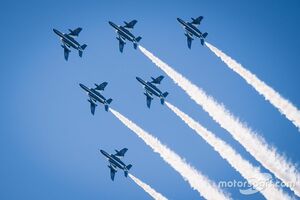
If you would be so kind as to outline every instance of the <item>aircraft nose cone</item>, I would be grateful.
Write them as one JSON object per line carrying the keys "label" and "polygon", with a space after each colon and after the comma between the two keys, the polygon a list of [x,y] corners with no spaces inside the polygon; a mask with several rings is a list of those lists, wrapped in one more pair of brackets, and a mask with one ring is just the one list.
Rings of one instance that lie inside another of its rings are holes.
{"label": "aircraft nose cone", "polygon": [[101,149],[100,148],[100,152],[104,155],[105,155],[105,151]]}
{"label": "aircraft nose cone", "polygon": [[57,30],[53,28],[54,33],[58,34],[58,30]]}
{"label": "aircraft nose cone", "polygon": [[87,91],[87,87],[84,85],[80,83],[81,84],[79,84],[82,89],[86,91]]}
{"label": "aircraft nose cone", "polygon": [[141,82],[141,78],[137,77],[135,78],[140,82]]}
{"label": "aircraft nose cone", "polygon": [[183,20],[179,18],[177,18],[177,21],[181,23],[183,23]]}
{"label": "aircraft nose cone", "polygon": [[108,23],[112,26],[113,26],[113,24],[110,20]]}

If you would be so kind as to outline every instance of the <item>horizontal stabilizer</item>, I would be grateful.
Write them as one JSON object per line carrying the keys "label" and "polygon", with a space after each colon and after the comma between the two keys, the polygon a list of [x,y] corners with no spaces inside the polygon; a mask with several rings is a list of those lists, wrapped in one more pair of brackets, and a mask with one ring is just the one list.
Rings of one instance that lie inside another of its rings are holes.
{"label": "horizontal stabilizer", "polygon": [[106,100],[107,104],[109,104],[113,101],[110,97],[110,99]]}
{"label": "horizontal stabilizer", "polygon": [[83,50],[88,46],[85,44],[83,44],[81,47],[82,51]]}
{"label": "horizontal stabilizer", "polygon": [[127,170],[130,170],[132,166],[131,164],[130,164],[126,166]]}
{"label": "horizontal stabilizer", "polygon": [[78,49],[79,56],[82,57],[83,53],[83,51],[87,46],[88,45],[84,44]]}
{"label": "horizontal stabilizer", "polygon": [[204,45],[204,39],[200,39],[201,41],[201,45]]}
{"label": "horizontal stabilizer", "polygon": [[109,107],[106,103],[106,105],[104,105],[106,113],[107,112],[108,112]]}
{"label": "horizontal stabilizer", "polygon": [[128,171],[125,170],[124,172],[124,176],[127,177],[128,177]]}
{"label": "horizontal stabilizer", "polygon": [[161,97],[160,99],[162,106],[164,103],[165,99],[168,95],[169,93],[168,92],[164,92]]}
{"label": "horizontal stabilizer", "polygon": [[161,95],[165,98],[167,97],[169,93],[167,92],[165,92]]}
{"label": "horizontal stabilizer", "polygon": [[136,39],[137,43],[138,42],[143,38],[139,36],[138,36]]}
{"label": "horizontal stabilizer", "polygon": [[205,38],[207,37],[208,33],[206,32],[202,34],[202,37]]}
{"label": "horizontal stabilizer", "polygon": [[128,171],[131,169],[132,165],[130,163],[128,166],[127,164],[125,171],[124,169],[124,174],[126,178],[128,175]]}

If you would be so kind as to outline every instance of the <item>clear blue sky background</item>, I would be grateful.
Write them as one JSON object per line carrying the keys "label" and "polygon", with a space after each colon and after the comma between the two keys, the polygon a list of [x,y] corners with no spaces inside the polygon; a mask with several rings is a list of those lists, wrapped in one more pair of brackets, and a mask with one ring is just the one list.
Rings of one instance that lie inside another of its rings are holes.
{"label": "clear blue sky background", "polygon": [[[183,30],[175,18],[180,17],[187,20],[191,17],[205,16],[200,29],[209,32],[208,41],[233,57],[290,100],[299,108],[300,104],[299,56],[300,48],[299,34],[300,6],[298,1],[203,1],[34,1],[14,1],[2,0],[0,4],[1,44],[0,75],[1,92],[0,139],[0,199],[151,199],[134,182],[119,172],[114,183],[110,179],[106,161],[98,151],[98,147],[111,152],[116,148],[130,148],[124,160],[133,164],[132,173],[150,185],[170,199],[199,199],[199,194],[195,191],[168,165],[133,133],[124,126],[110,113],[105,113],[103,106],[98,106],[94,117],[90,114],[87,96],[77,84],[83,83],[88,86],[105,81],[110,82],[103,94],[114,99],[112,106],[161,140],[213,181],[245,180],[227,164],[216,152],[190,129],[168,109],[155,100],[150,111],[146,106],[142,88],[135,79],[136,75],[146,79],[164,74],[129,43],[125,46],[123,54],[119,53],[115,32],[107,23],[110,20],[118,24],[135,19],[139,20],[133,32],[143,37],[141,44],[224,104],[229,109],[295,163],[300,163],[299,148],[300,135],[297,129],[274,108],[260,96],[236,74],[230,70],[207,48],[200,45],[200,41],[194,41],[192,50],[188,50]],[[217,124],[180,89],[167,77],[162,81],[161,90],[170,92],[168,100],[199,121],[210,130],[230,144],[254,165],[261,166],[230,135]],[[64,32],[79,26],[84,28],[77,40],[88,45],[83,58],[79,58],[76,51],[71,52],[68,63],[64,59],[58,38],[51,29],[56,28]],[[238,188],[223,188],[236,199],[263,199],[260,194],[245,196],[239,193]]]}

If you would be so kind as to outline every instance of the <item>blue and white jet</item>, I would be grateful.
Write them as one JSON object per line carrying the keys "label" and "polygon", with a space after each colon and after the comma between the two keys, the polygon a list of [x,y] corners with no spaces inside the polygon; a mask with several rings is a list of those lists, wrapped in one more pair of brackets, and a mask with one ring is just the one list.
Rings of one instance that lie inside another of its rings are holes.
{"label": "blue and white jet", "polygon": [[119,42],[119,49],[122,54],[124,46],[126,44],[126,40],[127,40],[134,43],[133,44],[134,49],[136,49],[139,41],[142,39],[139,35],[139,37],[135,37],[129,30],[129,29],[133,29],[135,25],[137,22],[137,20],[132,20],[132,21],[128,23],[124,21],[125,25],[123,26],[119,26],[114,23],[110,21],[109,22],[110,25],[115,29],[118,36],[116,38]]}
{"label": "blue and white jet", "polygon": [[201,22],[203,18],[201,15],[200,17],[196,18],[197,19],[191,18],[193,22],[186,22],[179,18],[177,18],[178,22],[182,25],[186,32],[185,35],[187,38],[187,44],[189,49],[191,49],[192,41],[194,40],[193,36],[200,38],[201,44],[204,45],[204,39],[207,37],[208,33],[202,33],[197,27]]}
{"label": "blue and white jet", "polygon": [[94,85],[97,87],[93,88],[89,88],[82,84],[81,83],[79,84],[82,89],[84,89],[89,97],[88,101],[90,104],[91,113],[94,115],[96,106],[97,106],[97,102],[104,104],[105,109],[107,112],[109,108],[109,104],[113,101],[112,100],[111,98],[107,99],[101,94],[100,93],[99,91],[103,91],[107,85],[109,83],[105,82],[104,82],[99,85],[97,84]]}
{"label": "blue and white jet", "polygon": [[100,151],[107,159],[109,163],[108,167],[110,170],[110,172],[111,180],[114,181],[115,173],[116,173],[118,168],[124,171],[125,178],[126,177],[128,176],[128,172],[132,166],[131,164],[127,165],[122,161],[121,161],[120,157],[124,157],[124,156],[128,149],[127,148],[123,148],[123,149],[119,151],[118,150],[114,150],[117,152],[114,154],[109,154],[105,151],[104,150],[100,150]]}
{"label": "blue and white jet", "polygon": [[150,108],[151,104],[151,102],[153,99],[153,95],[154,95],[160,98],[161,103],[163,106],[166,97],[168,96],[168,92],[164,92],[164,93],[160,90],[158,89],[156,85],[160,84],[160,83],[164,77],[165,76],[160,76],[156,78],[151,77],[152,81],[145,81],[137,76],[136,78],[142,85],[145,90],[144,96],[145,94],[146,98],[147,107]]}
{"label": "blue and white jet", "polygon": [[77,50],[78,50],[79,56],[82,57],[83,51],[87,46],[86,44],[80,45],[75,39],[79,34],[81,32],[82,28],[77,28],[73,30],[69,29],[69,32],[71,33],[63,33],[55,29],[53,29],[54,33],[58,35],[59,36],[62,43],[61,46],[64,50],[64,56],[65,60],[68,60],[69,54],[71,51],[70,49],[71,47]]}

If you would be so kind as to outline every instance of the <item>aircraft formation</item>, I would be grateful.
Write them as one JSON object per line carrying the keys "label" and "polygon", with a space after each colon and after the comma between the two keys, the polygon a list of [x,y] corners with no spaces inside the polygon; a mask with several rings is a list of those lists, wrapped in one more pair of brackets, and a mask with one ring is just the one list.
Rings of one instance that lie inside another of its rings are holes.
{"label": "aircraft formation", "polygon": [[[58,36],[61,42],[61,46],[64,51],[64,58],[67,62],[68,60],[71,49],[77,50],[79,57],[83,57],[83,52],[87,46],[86,43],[82,45],[76,40],[83,28],[79,27],[73,30],[68,28],[69,33],[63,33],[57,29],[53,29],[54,33]],[[109,105],[114,101],[110,98],[105,98],[100,91],[104,91],[109,82],[104,82],[100,84],[95,84],[96,87],[90,88],[81,83],[79,85],[87,94],[88,98],[87,100],[90,104],[90,112],[94,116],[96,108],[98,104],[103,104],[105,111],[109,111]],[[137,49],[139,41],[143,38],[139,36],[137,37],[132,34],[131,31],[137,23],[137,20],[133,20],[129,22],[124,21],[124,25],[117,25],[111,21],[107,22],[114,28],[117,35],[116,39],[118,40],[119,44],[119,50],[122,54],[126,41],[132,42],[134,49]],[[154,98],[154,96],[160,99],[160,102],[163,106],[165,99],[169,93],[167,92],[162,92],[158,87],[161,83],[164,78],[165,77],[161,75],[156,78],[151,77],[151,81],[146,81],[139,77],[136,77],[137,81],[141,84],[144,89],[144,94],[146,97],[146,104],[149,109],[151,107],[151,103]],[[110,154],[103,150],[99,150],[107,159],[109,163],[108,167],[110,170],[110,177],[113,182],[115,175],[118,169],[123,170],[126,178],[128,173],[132,166],[131,164],[127,165],[119,158],[124,157],[124,156],[128,149],[124,148],[119,151],[115,149],[116,153]],[[204,17],[200,16],[195,19],[193,17],[191,22],[187,22],[177,17],[178,22],[182,25],[185,31],[185,35],[187,38],[187,45],[190,50],[191,46],[194,37],[199,38],[202,45],[204,45],[204,41],[208,34],[206,32],[202,33],[198,28],[203,18]]]}

